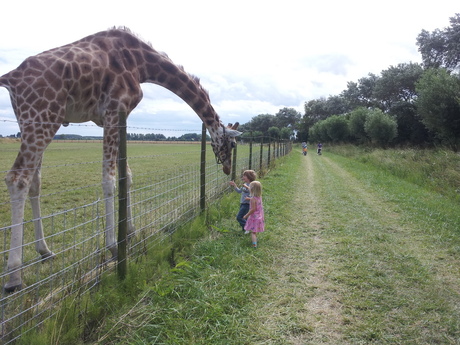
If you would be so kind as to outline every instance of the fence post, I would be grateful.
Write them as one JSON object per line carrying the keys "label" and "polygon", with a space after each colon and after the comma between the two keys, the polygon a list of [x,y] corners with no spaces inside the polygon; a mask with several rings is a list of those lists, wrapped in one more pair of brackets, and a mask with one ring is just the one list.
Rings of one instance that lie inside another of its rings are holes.
{"label": "fence post", "polygon": [[263,137],[261,137],[260,152],[260,166],[259,171],[261,174],[263,167]]}
{"label": "fence post", "polygon": [[202,131],[201,150],[200,173],[200,209],[202,213],[205,209],[206,195],[206,190],[205,186],[206,180],[206,127],[204,123],[202,125]]}
{"label": "fence post", "polygon": [[237,157],[237,146],[238,146],[235,141],[235,146],[233,150],[232,165],[231,180],[234,181],[235,181],[236,177],[236,173]]}
{"label": "fence post", "polygon": [[249,149],[249,164],[248,169],[251,170],[252,168],[252,154],[253,142],[252,131],[250,131],[250,141],[249,146],[250,144]]}
{"label": "fence post", "polygon": [[119,112],[119,139],[118,162],[118,176],[119,186],[118,203],[119,201],[118,243],[117,270],[119,279],[124,280],[127,273],[127,260],[126,256],[127,248],[127,209],[128,205],[127,200],[128,193],[127,186],[127,145],[126,112]]}
{"label": "fence post", "polygon": [[271,152],[271,139],[269,136],[268,147],[268,153],[267,168],[271,167],[270,166]]}

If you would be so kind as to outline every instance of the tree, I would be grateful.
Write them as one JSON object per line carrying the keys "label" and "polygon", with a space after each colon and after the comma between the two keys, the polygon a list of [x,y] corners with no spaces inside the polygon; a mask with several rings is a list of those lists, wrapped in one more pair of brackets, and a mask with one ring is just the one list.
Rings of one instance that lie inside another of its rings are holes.
{"label": "tree", "polygon": [[383,70],[380,77],[376,80],[373,92],[373,96],[382,106],[382,110],[391,112],[393,106],[402,102],[413,103],[416,97],[416,92],[415,85],[423,72],[422,66],[416,63],[403,63],[396,66],[390,66],[387,70]]}
{"label": "tree", "polygon": [[277,127],[273,127],[275,126],[268,128],[268,136],[275,139],[279,139],[280,137],[280,129]]}
{"label": "tree", "polygon": [[451,26],[443,30],[436,29],[431,33],[423,29],[417,38],[417,44],[422,57],[423,63],[425,68],[438,68],[443,67],[450,71],[452,71],[458,68],[460,63],[460,14],[457,13],[455,16],[450,18],[450,22]]}
{"label": "tree", "polygon": [[201,141],[201,134],[193,133],[188,133],[179,137],[179,140],[188,141]]}
{"label": "tree", "polygon": [[289,127],[285,127],[281,129],[280,133],[280,137],[281,139],[285,139],[290,140],[293,135],[293,133],[292,129],[288,128]]}
{"label": "tree", "polygon": [[371,140],[373,142],[385,148],[397,135],[397,124],[396,120],[389,115],[383,112],[379,109],[375,109],[370,111],[369,111],[364,127],[365,131],[367,135]]}
{"label": "tree", "polygon": [[265,135],[269,134],[268,133],[268,129],[271,127],[276,126],[276,118],[274,115],[266,114],[261,114],[252,118],[250,122],[244,124],[241,130],[248,131],[252,130],[253,131],[260,131]]}
{"label": "tree", "polygon": [[399,102],[392,106],[391,114],[396,119],[398,126],[398,135],[396,139],[397,143],[407,143],[419,145],[430,143],[434,140],[432,136],[423,123],[420,115],[417,110],[415,103]]}
{"label": "tree", "polygon": [[369,73],[367,77],[360,78],[358,81],[358,85],[359,95],[360,99],[359,100],[362,105],[367,108],[372,108],[378,106],[378,105],[374,97],[374,89],[377,82],[379,78],[376,74]]}
{"label": "tree", "polygon": [[255,142],[261,142],[263,139],[264,134],[260,131],[246,131],[240,136],[238,137],[243,141],[248,142],[252,139]]}
{"label": "tree", "polygon": [[296,139],[299,141],[303,142],[308,142],[309,138],[309,130],[311,126],[309,119],[305,116],[303,116],[300,121],[297,127]]}
{"label": "tree", "polygon": [[387,69],[382,71],[380,78],[376,81],[373,94],[377,103],[381,105],[380,108],[394,116],[398,124],[398,142],[402,143],[414,141],[419,144],[423,143],[428,136],[424,130],[425,126],[421,122],[421,118],[418,116],[415,105],[415,101],[417,97],[416,84],[423,73],[423,69],[421,65],[416,63],[403,63],[396,66],[391,66]]}
{"label": "tree", "polygon": [[418,110],[426,127],[433,132],[436,137],[456,151],[460,148],[460,101],[459,97],[460,93],[460,80],[457,76],[451,75],[444,69],[427,69],[417,84],[418,98],[416,104]]}
{"label": "tree", "polygon": [[326,104],[326,108],[329,115],[330,116],[337,115],[341,115],[347,113],[350,109],[348,108],[346,100],[340,95],[337,95],[333,96],[329,96],[327,99]]}
{"label": "tree", "polygon": [[314,142],[322,141],[321,140],[319,130],[319,122],[309,128],[308,135],[309,141]]}
{"label": "tree", "polygon": [[349,125],[347,120],[344,116],[334,115],[323,121],[323,126],[325,126],[327,132],[327,136],[331,139],[333,143],[342,142],[348,139],[349,135]]}
{"label": "tree", "polygon": [[279,111],[275,116],[276,120],[276,126],[279,128],[289,127],[293,130],[297,129],[297,126],[301,118],[301,113],[292,108],[288,108],[284,108],[279,110]]}
{"label": "tree", "polygon": [[327,126],[325,122],[326,121],[322,121],[315,123],[309,130],[309,140],[315,142],[327,142],[331,140],[327,132]]}
{"label": "tree", "polygon": [[363,107],[359,107],[351,112],[349,119],[349,127],[350,135],[356,139],[361,143],[366,142],[368,138],[364,127],[367,117],[368,113],[368,109]]}
{"label": "tree", "polygon": [[305,121],[311,128],[315,123],[325,119],[331,115],[327,106],[327,101],[325,97],[309,101],[304,104],[305,115],[303,116],[306,117]]}
{"label": "tree", "polygon": [[342,90],[341,96],[346,104],[346,108],[350,111],[359,107],[365,106],[365,104],[360,94],[358,83],[354,82],[347,82],[347,87],[348,88],[343,91]]}

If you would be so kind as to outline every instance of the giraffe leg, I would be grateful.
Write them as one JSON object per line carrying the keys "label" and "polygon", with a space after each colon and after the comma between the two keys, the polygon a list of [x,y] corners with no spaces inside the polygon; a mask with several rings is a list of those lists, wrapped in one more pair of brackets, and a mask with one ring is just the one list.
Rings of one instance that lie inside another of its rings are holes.
{"label": "giraffe leg", "polygon": [[118,254],[117,242],[115,237],[114,200],[116,185],[116,162],[118,151],[118,128],[114,125],[105,124],[104,129],[103,154],[104,155],[103,162],[103,175],[102,173],[103,180],[102,184],[104,196],[106,212],[106,229],[105,231],[106,247],[112,254],[112,258],[116,258]]}
{"label": "giraffe leg", "polygon": [[[26,123],[20,125],[21,133],[21,148],[11,170],[7,174],[5,181],[10,195],[12,220],[10,248],[7,265],[7,269],[9,273],[9,281],[5,284],[4,289],[7,293],[22,288],[22,274],[21,270],[23,255],[23,231],[24,209],[26,200],[33,184],[32,196],[40,191],[40,173],[36,171],[40,169],[43,152],[51,141],[60,126],[59,124],[50,125],[45,123],[41,128],[44,139],[38,140],[34,134],[35,132],[34,123]],[[39,217],[39,206],[37,207],[39,200],[37,197],[33,202],[34,212],[34,219]],[[44,242],[40,242],[40,248],[42,256],[46,251],[42,246]],[[41,237],[43,239],[43,233],[40,229]],[[38,223],[34,221],[36,227]]]}
{"label": "giraffe leg", "polygon": [[9,273],[9,280],[4,287],[5,292],[11,292],[22,288],[22,283],[21,272],[23,252],[23,224],[25,203],[30,183],[27,174],[22,174],[17,170],[11,170],[7,175],[5,180],[9,191],[11,203],[11,212],[12,222],[11,231],[10,250],[8,255],[7,270]]}
{"label": "giraffe leg", "polygon": [[35,246],[36,250],[41,256],[43,260],[54,258],[55,254],[49,249],[45,240],[44,235],[41,217],[40,197],[41,185],[41,159],[34,175],[29,192],[30,201],[32,209],[34,222],[35,236]]}

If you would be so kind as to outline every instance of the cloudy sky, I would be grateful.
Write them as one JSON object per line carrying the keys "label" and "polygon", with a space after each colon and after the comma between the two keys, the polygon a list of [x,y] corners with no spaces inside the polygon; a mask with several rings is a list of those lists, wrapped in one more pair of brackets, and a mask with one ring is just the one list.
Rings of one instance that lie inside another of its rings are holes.
{"label": "cloudy sky", "polygon": [[[184,66],[187,71],[200,77],[202,85],[209,91],[212,103],[224,122],[246,123],[254,116],[261,114],[275,114],[284,107],[291,107],[303,114],[303,104],[309,100],[338,94],[346,88],[348,81],[355,81],[371,73],[378,74],[392,65],[421,61],[415,39],[422,29],[430,31],[449,27],[449,18],[460,12],[459,0],[439,0],[435,1],[405,0],[368,1],[360,0],[325,0],[319,1],[297,0],[270,1],[248,0],[235,0],[226,2],[215,0],[133,0],[127,1],[83,0],[68,2],[49,0],[5,1],[2,5],[2,33],[0,37],[0,76],[15,68],[27,57],[55,47],[63,45],[114,26],[126,26],[156,49],[167,53],[174,62]],[[201,122],[194,112],[181,100],[170,92],[155,85],[143,84],[144,98],[128,119],[129,133],[162,133],[168,136],[179,136],[184,133],[200,131]],[[6,89],[0,87],[0,134],[4,136],[19,132]],[[60,133],[101,135],[103,130],[89,123],[61,128]]]}

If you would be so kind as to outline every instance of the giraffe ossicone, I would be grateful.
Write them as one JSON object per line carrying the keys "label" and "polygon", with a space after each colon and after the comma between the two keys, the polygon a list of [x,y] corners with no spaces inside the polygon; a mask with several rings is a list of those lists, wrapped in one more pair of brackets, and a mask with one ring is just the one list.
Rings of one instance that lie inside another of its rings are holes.
{"label": "giraffe ossicone", "polygon": [[[115,238],[114,201],[118,147],[118,114],[123,111],[128,115],[142,99],[141,83],[153,83],[167,88],[185,101],[197,114],[205,125],[211,137],[211,145],[218,161],[222,163],[224,173],[229,174],[231,170],[231,153],[236,137],[241,133],[237,131],[238,123],[228,128],[222,122],[211,104],[209,96],[197,77],[190,75],[180,66],[174,64],[166,54],[160,53],[134,35],[127,28],[103,31],[66,45],[46,51],[28,58],[15,69],[0,77],[0,85],[8,89],[21,134],[21,147],[15,162],[5,178],[11,200],[11,215],[12,219],[10,247],[7,266],[10,280],[4,286],[5,291],[10,292],[23,287],[21,278],[24,205],[29,196],[33,212],[36,250],[44,260],[55,256],[45,241],[40,212],[40,190],[41,182],[40,171],[43,153],[52,140],[61,125],[91,121],[104,128],[103,141],[103,188],[106,207],[106,246],[111,252],[113,257],[117,257],[117,244]],[[132,175],[128,166],[128,188],[132,182]],[[134,231],[132,222],[128,221],[128,232]]]}

